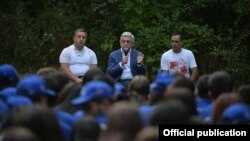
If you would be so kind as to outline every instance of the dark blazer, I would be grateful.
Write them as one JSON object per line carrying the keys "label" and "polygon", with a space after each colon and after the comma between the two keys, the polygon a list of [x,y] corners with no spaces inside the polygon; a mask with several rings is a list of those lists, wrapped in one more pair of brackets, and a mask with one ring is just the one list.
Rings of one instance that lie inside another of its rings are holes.
{"label": "dark blazer", "polygon": [[[110,53],[109,58],[108,66],[107,69],[107,73],[112,77],[113,77],[115,81],[119,80],[120,77],[123,71],[119,64],[122,60],[122,53],[121,48]],[[147,70],[145,65],[143,62],[141,65],[137,65],[137,57],[139,53],[140,52],[134,49],[131,49],[130,56],[130,68],[133,75],[133,76],[138,75],[145,75]]]}

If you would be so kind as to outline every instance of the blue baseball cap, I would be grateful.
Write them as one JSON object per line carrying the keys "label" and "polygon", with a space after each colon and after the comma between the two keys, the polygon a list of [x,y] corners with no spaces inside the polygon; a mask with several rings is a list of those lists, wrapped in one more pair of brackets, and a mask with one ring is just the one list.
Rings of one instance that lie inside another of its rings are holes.
{"label": "blue baseball cap", "polygon": [[8,87],[0,91],[0,97],[7,98],[11,96],[17,95],[17,89],[14,87]]}
{"label": "blue baseball cap", "polygon": [[225,109],[222,116],[222,119],[224,123],[235,124],[245,124],[250,123],[250,106],[244,103],[236,103],[238,104],[234,104]]}
{"label": "blue baseball cap", "polygon": [[54,91],[47,88],[45,81],[43,78],[37,75],[31,75],[24,77],[17,85],[17,93],[23,95],[29,96],[40,95],[46,95],[55,96],[55,92]]}
{"label": "blue baseball cap", "polygon": [[159,93],[163,93],[166,87],[173,82],[174,78],[174,77],[175,76],[171,75],[161,72],[159,72],[156,77],[155,81],[150,84],[150,90],[151,92],[155,91]]}
{"label": "blue baseball cap", "polygon": [[112,98],[113,90],[111,86],[110,86],[106,83],[102,81],[92,81],[88,83],[81,89],[80,96],[76,98],[71,101],[72,104],[75,105],[83,104],[89,101],[99,99],[106,98],[110,99]]}
{"label": "blue baseball cap", "polygon": [[166,86],[172,83],[174,79],[174,76],[172,75],[167,74],[162,72],[160,72],[159,74],[158,72],[155,82],[157,83],[161,83],[166,85]]}
{"label": "blue baseball cap", "polygon": [[126,95],[126,88],[120,83],[115,83],[114,88],[114,94],[121,95]]}
{"label": "blue baseball cap", "polygon": [[59,121],[64,123],[70,126],[72,126],[74,122],[73,116],[69,113],[61,110],[59,109],[54,109],[54,113],[57,118]]}
{"label": "blue baseball cap", "polygon": [[2,64],[4,65],[0,65],[0,83],[4,83],[8,82],[15,81],[19,80],[19,77],[17,72],[14,66],[10,64]]}
{"label": "blue baseball cap", "polygon": [[25,96],[17,95],[16,96],[12,96],[8,98],[7,98],[6,102],[7,101],[6,103],[12,107],[10,108],[16,108],[22,106],[32,105],[33,104],[32,100]]}

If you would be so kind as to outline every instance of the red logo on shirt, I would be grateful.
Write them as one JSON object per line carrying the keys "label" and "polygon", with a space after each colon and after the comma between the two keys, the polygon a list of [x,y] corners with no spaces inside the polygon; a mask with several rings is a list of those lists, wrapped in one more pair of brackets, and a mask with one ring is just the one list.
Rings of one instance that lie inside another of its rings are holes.
{"label": "red logo on shirt", "polygon": [[181,73],[183,73],[183,74],[187,73],[187,69],[186,66],[183,66],[179,69],[181,69]]}
{"label": "red logo on shirt", "polygon": [[170,69],[174,69],[177,65],[177,61],[172,61],[174,62],[170,62]]}

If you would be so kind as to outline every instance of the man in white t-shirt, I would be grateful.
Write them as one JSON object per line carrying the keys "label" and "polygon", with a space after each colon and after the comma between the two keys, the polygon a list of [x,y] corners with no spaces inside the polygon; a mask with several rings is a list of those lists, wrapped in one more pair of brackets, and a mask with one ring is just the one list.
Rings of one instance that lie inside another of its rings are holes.
{"label": "man in white t-shirt", "polygon": [[[196,61],[192,51],[187,49],[182,48],[183,41],[183,37],[182,33],[178,32],[171,34],[171,45],[172,49],[169,50],[162,55],[161,60],[161,71],[165,72],[169,74],[172,74],[176,72],[179,72],[185,75],[186,77],[187,78],[193,81],[195,81],[198,76],[198,71]],[[191,73],[190,71],[191,69]]]}
{"label": "man in white t-shirt", "polygon": [[92,67],[97,67],[97,58],[95,52],[86,46],[85,45],[87,38],[87,32],[83,29],[78,29],[74,32],[73,37],[74,44],[73,44],[68,47],[64,48],[60,55],[59,60],[61,65],[61,69],[64,74],[71,80],[72,80],[77,83],[80,84],[82,83],[85,73]]}

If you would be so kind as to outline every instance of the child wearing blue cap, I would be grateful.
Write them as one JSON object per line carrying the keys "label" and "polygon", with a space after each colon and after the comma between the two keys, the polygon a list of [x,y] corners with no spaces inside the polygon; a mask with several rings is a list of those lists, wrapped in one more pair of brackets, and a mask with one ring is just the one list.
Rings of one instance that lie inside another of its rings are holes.
{"label": "child wearing blue cap", "polygon": [[9,64],[4,64],[0,65],[0,90],[1,90],[7,87],[11,87],[13,86],[15,87],[19,80],[19,76],[17,72],[17,71],[13,65]]}
{"label": "child wearing blue cap", "polygon": [[83,85],[82,89],[80,93],[80,96],[72,100],[71,103],[74,105],[81,105],[82,108],[86,115],[90,115],[95,117],[101,128],[104,129],[106,128],[106,124],[107,118],[106,114],[107,110],[111,104],[113,92],[113,88],[105,82],[103,81],[95,80],[88,83],[84,86]]}

